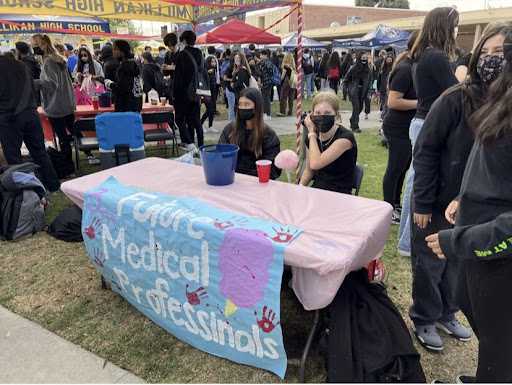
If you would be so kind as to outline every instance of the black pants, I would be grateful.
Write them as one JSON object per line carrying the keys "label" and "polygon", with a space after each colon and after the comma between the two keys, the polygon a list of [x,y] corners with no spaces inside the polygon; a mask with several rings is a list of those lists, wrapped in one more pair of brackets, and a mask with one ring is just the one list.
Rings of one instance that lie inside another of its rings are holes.
{"label": "black pants", "polygon": [[6,159],[9,165],[20,164],[23,162],[21,152],[22,141],[25,143],[35,163],[40,166],[40,170],[44,185],[52,192],[59,189],[60,183],[46,150],[44,142],[44,136],[40,118],[37,110],[25,110],[12,120],[8,120],[6,114],[0,116],[0,141]]}
{"label": "black pants", "polygon": [[215,107],[215,105],[213,101],[214,99],[212,94],[210,101],[210,102],[205,104],[206,108],[206,110],[202,116],[200,121],[202,125],[208,117],[209,123],[208,128],[213,126]]}
{"label": "black pants", "polygon": [[343,100],[346,100],[347,99],[348,91],[348,87],[344,85],[342,87]]}
{"label": "black pants", "polygon": [[[215,84],[215,85],[211,87],[211,103],[214,113],[217,109],[217,101],[219,93],[219,89],[220,85],[219,84]],[[210,126],[211,128],[211,125]]]}
{"label": "black pants", "polygon": [[179,129],[181,139],[183,143],[190,144],[194,143],[194,130],[197,135],[198,146],[202,146],[204,143],[204,135],[200,119],[200,103],[186,103],[184,104],[175,104],[176,124]]}
{"label": "black pants", "polygon": [[261,89],[262,94],[263,98],[264,112],[266,115],[271,116],[271,92],[273,88],[270,86]]}
{"label": "black pants", "polygon": [[444,217],[444,211],[434,209],[431,221],[423,230],[413,222],[414,204],[414,193],[412,193],[410,206],[411,242],[412,288],[413,305],[409,308],[409,316],[416,326],[431,324],[437,321],[450,321],[454,319],[454,315],[458,310],[455,301],[455,290],[457,277],[458,261],[456,257],[444,260],[439,259],[426,244],[425,237],[452,227]]}
{"label": "black pants", "polygon": [[365,110],[365,114],[370,114],[371,110],[371,98],[366,97],[364,101]]}
{"label": "black pants", "polygon": [[359,87],[358,91],[358,95],[351,96],[350,98],[352,105],[352,115],[350,119],[350,128],[353,129],[358,129],[359,127],[359,116],[363,109],[365,101],[364,99],[367,95],[362,95],[362,87]]}
{"label": "black pants", "polygon": [[70,135],[66,132],[69,131],[69,133],[73,133],[73,126],[75,118],[74,113],[63,117],[57,117],[59,118],[52,117],[48,117],[54,131],[58,138],[61,151],[71,154],[72,151],[70,141]]}
{"label": "black pants", "polygon": [[400,205],[402,188],[406,173],[411,163],[412,151],[411,143],[409,139],[403,139],[395,137],[386,133],[384,129],[388,144],[388,164],[383,179],[383,191],[384,201],[388,202],[394,207]]}
{"label": "black pants", "polygon": [[476,382],[491,383],[512,383],[512,327],[512,308],[509,301],[512,290],[512,260],[504,258],[500,260],[484,261],[462,260],[459,265],[456,293],[456,301],[466,316],[475,334],[479,340],[478,363],[476,377]]}
{"label": "black pants", "polygon": [[329,79],[329,86],[333,91],[334,89],[335,94],[339,93],[338,92],[339,78],[331,78],[333,79]]}

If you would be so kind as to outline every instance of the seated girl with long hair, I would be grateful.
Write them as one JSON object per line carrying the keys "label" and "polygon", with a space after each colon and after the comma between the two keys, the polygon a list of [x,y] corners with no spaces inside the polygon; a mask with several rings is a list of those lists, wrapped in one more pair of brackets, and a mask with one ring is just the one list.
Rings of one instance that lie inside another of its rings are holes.
{"label": "seated girl with long hair", "polygon": [[[253,88],[247,88],[241,91],[236,114],[235,121],[226,126],[220,136],[218,143],[227,143],[236,145],[240,147],[237,162],[236,172],[249,175],[257,176],[256,161],[264,159],[269,160],[273,162],[275,158],[280,151],[280,141],[274,130],[263,122],[263,98],[260,90]],[[280,176],[281,170],[272,163],[270,178],[275,179]]]}
{"label": "seated girl with long hair", "polygon": [[313,187],[343,193],[350,194],[353,186],[353,177],[357,156],[357,145],[353,133],[336,122],[339,110],[339,101],[336,94],[330,90],[316,95],[312,104],[312,111],[305,119],[305,124],[308,130],[308,136],[306,140],[306,165],[299,184],[306,186],[314,178]]}

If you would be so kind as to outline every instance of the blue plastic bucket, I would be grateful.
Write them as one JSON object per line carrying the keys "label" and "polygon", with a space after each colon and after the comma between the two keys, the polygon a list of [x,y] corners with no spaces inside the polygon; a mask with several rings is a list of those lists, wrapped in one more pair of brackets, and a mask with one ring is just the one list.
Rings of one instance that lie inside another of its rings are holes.
{"label": "blue plastic bucket", "polygon": [[207,185],[222,186],[231,184],[234,182],[239,146],[228,144],[214,144],[212,145],[204,145],[199,148],[200,156]]}

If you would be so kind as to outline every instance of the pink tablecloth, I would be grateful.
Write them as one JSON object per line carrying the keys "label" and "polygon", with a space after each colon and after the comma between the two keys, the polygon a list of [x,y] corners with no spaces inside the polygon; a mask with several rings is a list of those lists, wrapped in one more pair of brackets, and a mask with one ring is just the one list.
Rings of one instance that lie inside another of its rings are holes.
{"label": "pink tablecloth", "polygon": [[389,204],[379,201],[273,181],[263,184],[258,182],[258,178],[240,174],[236,175],[234,184],[227,186],[210,186],[205,183],[202,167],[159,158],[148,158],[82,177],[63,183],[61,188],[72,201],[82,207],[85,191],[100,184],[112,175],[123,184],[171,195],[198,199],[218,208],[303,228],[304,232],[285,249],[285,263],[293,267],[293,289],[306,310],[323,308],[331,302],[347,274],[366,265],[381,254],[389,232],[392,209]]}

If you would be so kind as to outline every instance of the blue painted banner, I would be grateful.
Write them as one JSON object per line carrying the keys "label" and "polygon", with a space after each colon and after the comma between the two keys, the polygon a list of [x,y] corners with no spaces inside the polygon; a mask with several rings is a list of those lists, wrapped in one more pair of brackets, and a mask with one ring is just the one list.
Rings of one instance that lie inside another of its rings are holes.
{"label": "blue painted banner", "polygon": [[301,233],[302,229],[221,210],[194,199],[169,196],[122,185],[112,177],[101,185],[86,192],[83,210],[82,231],[89,256],[99,271],[111,285],[112,289],[120,294],[142,313],[176,337],[203,351],[240,363],[266,369],[284,378],[287,363],[280,323],[280,291],[285,247]]}

